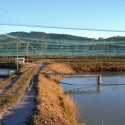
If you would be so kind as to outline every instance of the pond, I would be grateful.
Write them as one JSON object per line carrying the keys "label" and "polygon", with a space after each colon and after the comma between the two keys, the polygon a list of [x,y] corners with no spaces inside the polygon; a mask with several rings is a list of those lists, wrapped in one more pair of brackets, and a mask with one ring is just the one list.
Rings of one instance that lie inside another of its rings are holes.
{"label": "pond", "polygon": [[1,81],[5,78],[0,78],[0,82]]}
{"label": "pond", "polygon": [[89,77],[69,78],[64,78],[60,81],[63,82],[61,85],[65,92],[71,96],[79,108],[79,113],[78,120],[87,124],[85,125],[125,125],[125,109],[124,111],[125,105],[125,74],[114,74],[110,73],[108,74],[103,74],[102,77],[102,86],[100,87],[97,86],[97,81],[95,77]]}
{"label": "pond", "polygon": [[0,81],[4,80],[6,77],[1,77],[1,75],[7,75],[8,73],[12,73],[11,74],[16,72],[16,70],[14,69],[12,69],[0,68]]}

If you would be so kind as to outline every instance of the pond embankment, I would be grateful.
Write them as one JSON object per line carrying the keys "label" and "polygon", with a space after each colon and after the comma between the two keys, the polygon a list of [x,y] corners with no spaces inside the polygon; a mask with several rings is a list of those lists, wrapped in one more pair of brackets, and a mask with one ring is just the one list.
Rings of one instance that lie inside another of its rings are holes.
{"label": "pond embankment", "polygon": [[36,109],[37,113],[33,116],[32,123],[29,124],[42,125],[79,125],[79,124],[76,119],[77,111],[76,105],[75,104],[72,99],[65,95],[62,89],[58,84],[61,78],[60,76],[46,77],[45,78],[44,73],[50,70],[57,72],[71,73],[74,72],[70,67],[64,64],[54,63],[56,64],[50,64],[44,67],[38,77],[39,81],[37,87],[38,92],[37,93],[37,98],[36,98],[38,103],[36,107]]}
{"label": "pond embankment", "polygon": [[65,58],[52,58],[51,61],[61,63],[59,62],[64,63],[70,65],[73,69],[74,71],[79,72],[125,72],[125,58],[123,57],[96,57],[92,56],[94,57],[73,57],[67,58],[69,57]]}
{"label": "pond embankment", "polygon": [[[10,78],[6,78],[8,79],[4,81],[3,80],[1,84],[8,83],[8,80],[11,80],[13,85],[9,85],[8,89],[1,94],[0,99],[0,122],[1,124],[10,125],[26,125],[28,120],[31,118],[34,112],[34,108],[36,103],[34,100],[35,100],[36,92],[35,86],[37,82],[36,78],[35,80],[37,73],[36,74],[38,67],[36,66],[37,67],[32,67],[27,70],[21,75],[19,77],[16,81],[14,80],[13,82],[11,75]],[[6,88],[3,84],[1,87],[1,88],[5,89]]]}
{"label": "pond embankment", "polygon": [[96,64],[95,62],[70,62],[69,64],[73,69],[75,72],[125,72],[125,64],[124,62],[120,63],[122,62],[105,62],[107,63],[103,62],[100,62]]}

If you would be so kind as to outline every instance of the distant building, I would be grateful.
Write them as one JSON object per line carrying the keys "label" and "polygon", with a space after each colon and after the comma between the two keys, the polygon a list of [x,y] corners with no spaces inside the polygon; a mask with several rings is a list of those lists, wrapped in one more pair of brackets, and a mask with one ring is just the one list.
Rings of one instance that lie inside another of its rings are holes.
{"label": "distant building", "polygon": [[17,63],[21,64],[24,64],[25,62],[25,58],[15,58],[15,63],[19,62]]}

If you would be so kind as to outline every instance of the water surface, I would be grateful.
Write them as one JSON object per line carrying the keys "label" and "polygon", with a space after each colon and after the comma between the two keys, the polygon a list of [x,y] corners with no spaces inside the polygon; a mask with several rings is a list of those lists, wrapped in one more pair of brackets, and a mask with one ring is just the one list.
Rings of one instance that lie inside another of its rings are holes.
{"label": "water surface", "polygon": [[[125,75],[117,74],[112,74],[114,75],[108,74],[110,75],[103,75],[102,80],[102,84],[101,88],[98,87],[96,78],[92,77],[88,78],[81,77],[83,78],[65,78],[60,81],[65,83],[61,85],[66,92],[72,97],[77,104],[79,108],[79,118],[78,116],[79,121],[85,122],[86,124],[87,125],[125,125],[125,109],[124,111],[125,105],[125,85],[121,85],[124,84],[125,84]],[[74,84],[72,85],[68,85],[70,84]],[[66,83],[67,83],[69,84],[65,84]],[[108,85],[103,85],[106,84]],[[110,85],[113,84],[115,85]]]}
{"label": "water surface", "polygon": [[[3,75],[7,75],[11,70],[14,71],[13,73],[17,71],[14,69],[1,68],[0,69],[0,76],[2,74]],[[0,81],[1,81],[7,77],[0,77]]]}

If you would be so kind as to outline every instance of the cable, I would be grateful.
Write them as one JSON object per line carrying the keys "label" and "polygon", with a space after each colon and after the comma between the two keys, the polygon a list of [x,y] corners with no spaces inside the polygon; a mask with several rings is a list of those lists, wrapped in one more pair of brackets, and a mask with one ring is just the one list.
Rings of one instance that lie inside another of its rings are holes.
{"label": "cable", "polygon": [[0,24],[0,25],[11,26],[17,26],[28,27],[32,27],[45,28],[58,29],[62,29],[73,30],[77,30],[90,31],[95,31],[108,32],[121,32],[125,33],[125,30],[115,30],[105,29],[101,29],[87,28],[81,28],[75,27],[77,28],[73,27],[63,27],[51,26],[37,25],[30,25],[16,24]]}

